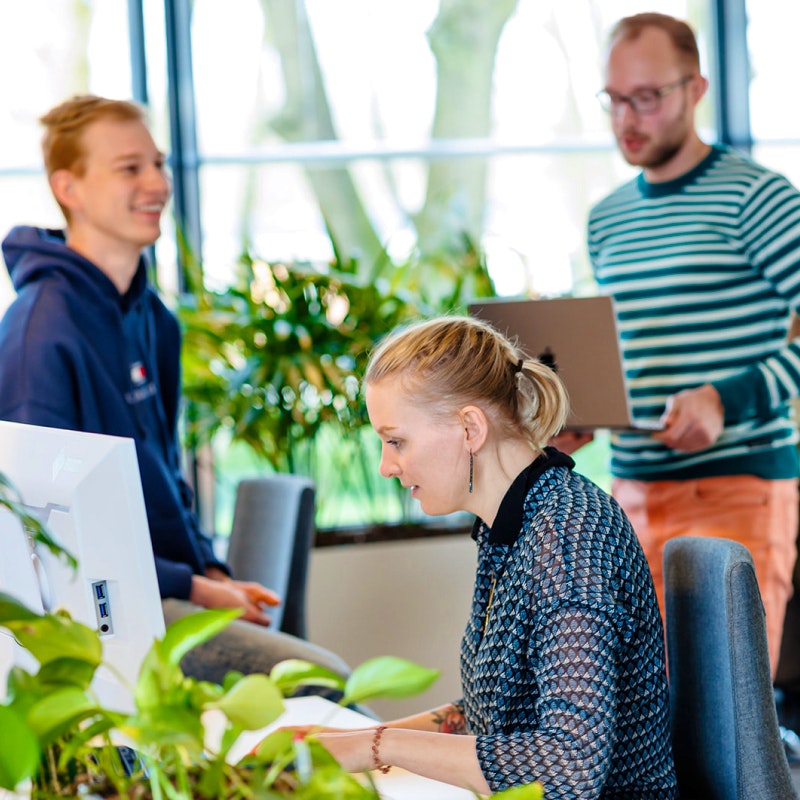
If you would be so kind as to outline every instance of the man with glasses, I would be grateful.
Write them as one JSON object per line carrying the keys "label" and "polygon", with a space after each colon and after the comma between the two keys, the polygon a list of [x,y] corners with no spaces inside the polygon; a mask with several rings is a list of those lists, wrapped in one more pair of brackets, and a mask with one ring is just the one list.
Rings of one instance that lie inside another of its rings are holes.
{"label": "man with glasses", "polygon": [[600,292],[614,297],[628,386],[635,417],[660,422],[663,429],[652,434],[624,430],[612,434],[612,491],[629,516],[646,552],[663,609],[662,557],[665,541],[677,535],[720,536],[742,542],[752,553],[764,603],[773,676],[777,667],[786,605],[791,594],[798,521],[798,434],[789,403],[800,394],[800,339],[787,338],[792,312],[800,308],[800,193],[784,178],[728,147],[704,143],[695,129],[695,111],[709,84],[701,74],[696,39],[688,24],[663,14],[645,13],[622,19],[611,32],[601,99],[623,158],[643,171],[593,207],[588,224],[588,247]]}

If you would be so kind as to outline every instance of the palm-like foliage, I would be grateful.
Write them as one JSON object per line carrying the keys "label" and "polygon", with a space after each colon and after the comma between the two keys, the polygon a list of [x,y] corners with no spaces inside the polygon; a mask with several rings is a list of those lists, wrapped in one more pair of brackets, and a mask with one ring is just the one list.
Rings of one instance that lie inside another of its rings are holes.
{"label": "palm-like foliage", "polygon": [[179,301],[178,313],[184,329],[183,369],[185,394],[188,400],[187,429],[189,447],[207,444],[220,429],[227,430],[232,440],[244,442],[278,471],[296,471],[297,446],[314,439],[323,426],[333,425],[346,435],[367,424],[360,382],[366,360],[377,341],[396,326],[421,317],[462,310],[470,298],[494,294],[483,257],[466,237],[459,252],[413,257],[400,266],[385,258],[370,270],[354,262],[314,266],[303,263],[267,263],[246,253],[240,260],[234,282],[222,291],[207,288],[201,265],[187,256],[186,282],[189,290]]}

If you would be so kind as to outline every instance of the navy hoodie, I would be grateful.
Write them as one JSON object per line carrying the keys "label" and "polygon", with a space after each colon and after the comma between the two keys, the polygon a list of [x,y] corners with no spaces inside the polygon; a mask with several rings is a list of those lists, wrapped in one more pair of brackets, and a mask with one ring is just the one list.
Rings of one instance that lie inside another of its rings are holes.
{"label": "navy hoodie", "polygon": [[210,539],[201,532],[192,507],[192,492],[183,477],[177,431],[180,396],[180,334],[177,321],[148,284],[145,261],[141,260],[129,290],[123,296],[100,269],[66,245],[63,232],[24,226],[14,228],[2,243],[3,255],[17,295],[0,322],[0,419],[133,438],[135,442],[161,597],[189,598],[192,574],[203,574],[207,565],[228,569],[214,557]]}

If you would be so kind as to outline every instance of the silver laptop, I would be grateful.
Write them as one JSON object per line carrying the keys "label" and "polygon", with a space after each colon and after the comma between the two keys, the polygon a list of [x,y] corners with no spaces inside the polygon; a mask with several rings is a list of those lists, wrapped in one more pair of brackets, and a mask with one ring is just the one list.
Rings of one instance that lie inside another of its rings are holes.
{"label": "silver laptop", "polygon": [[471,303],[469,309],[470,315],[487,320],[514,341],[528,354],[553,367],[562,379],[569,394],[571,411],[566,428],[574,430],[592,430],[597,428],[654,430],[661,427],[658,422],[633,420],[625,384],[612,298],[605,296],[527,300],[488,299]]}

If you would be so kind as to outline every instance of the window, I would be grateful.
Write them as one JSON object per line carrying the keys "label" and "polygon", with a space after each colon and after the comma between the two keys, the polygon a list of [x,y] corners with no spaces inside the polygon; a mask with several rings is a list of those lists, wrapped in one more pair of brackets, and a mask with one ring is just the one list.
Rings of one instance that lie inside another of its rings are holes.
{"label": "window", "polygon": [[[267,260],[331,260],[336,248],[370,263],[384,250],[400,263],[415,248],[446,249],[451,238],[464,231],[483,248],[499,294],[593,292],[583,229],[590,204],[632,173],[615,151],[606,116],[594,96],[602,84],[602,50],[608,29],[620,17],[642,9],[633,1],[564,3],[538,0],[476,4],[429,0],[376,4],[367,0],[308,0],[304,3],[244,2],[223,9],[213,0],[195,0],[192,21],[203,258],[207,279],[225,285],[246,240],[253,253]],[[391,520],[414,513],[378,483],[369,502],[342,474],[328,455],[343,445],[329,442],[321,450],[316,475],[321,527]],[[607,485],[605,437],[579,456],[582,468]],[[658,9],[683,17],[690,15],[698,31],[707,30],[706,4],[660,2]],[[216,453],[231,488],[238,474],[254,468],[223,442]],[[219,492],[222,530],[227,527],[228,491]]]}
{"label": "window", "polygon": [[[5,74],[26,79],[5,81],[0,111],[5,147],[0,163],[0,224],[6,230],[16,223],[63,224],[40,173],[37,116],[68,93],[87,91],[122,97],[146,93],[157,141],[172,153],[176,181],[191,173],[198,191],[196,227],[206,276],[213,285],[226,286],[243,246],[264,259],[330,260],[336,247],[367,262],[383,252],[400,262],[416,247],[448,249],[455,235],[466,231],[485,253],[498,293],[592,292],[583,228],[590,204],[634,172],[618,157],[595,93],[602,84],[602,51],[608,29],[619,17],[642,10],[636,0],[497,0],[491,3],[428,0],[376,3],[366,0],[240,0],[225,5],[212,0],[33,0],[0,11]],[[791,102],[775,103],[775,92],[796,69],[798,56],[788,41],[793,11],[768,0],[746,4],[750,23],[728,46],[749,49],[753,75],[750,98],[756,157],[800,181],[800,155]],[[702,108],[701,124],[709,140],[716,139],[713,7],[737,6],[745,0],[656,0],[651,8],[689,19],[697,30],[712,95]],[[157,252],[160,284],[166,292],[178,291],[175,233],[167,217]],[[237,469],[252,471],[255,467],[238,452],[221,489],[219,528],[225,531]],[[362,514],[357,501],[325,513],[323,525],[350,524]],[[409,512],[398,499],[383,499],[387,519]],[[11,297],[6,274],[0,275],[0,309]],[[193,69],[188,75],[179,56],[191,52]],[[330,486],[321,486],[322,499],[342,494]],[[591,463],[603,464],[602,441]],[[178,141],[173,122],[178,118],[183,138]]]}
{"label": "window", "polygon": [[[641,9],[634,1],[562,3],[520,0],[481,4],[414,0],[376,5],[368,0],[312,0],[292,4],[251,0],[224,7],[212,0],[196,0],[191,21],[202,197],[203,254],[209,272],[223,281],[246,236],[255,252],[266,259],[332,258],[327,222],[340,249],[370,255],[383,246],[400,259],[421,239],[430,244],[430,228],[465,229],[484,245],[501,292],[561,293],[588,276],[583,229],[589,204],[631,172],[615,154],[605,115],[597,102],[605,34],[617,18]],[[656,2],[659,9],[683,17],[706,4]],[[692,20],[702,32],[705,18]]]}
{"label": "window", "polygon": [[[127,5],[125,0],[97,0],[78,3],[73,0],[30,0],[21,4],[7,4],[0,7],[0,69],[5,77],[0,88],[0,128],[3,132],[3,151],[0,155],[0,227],[4,235],[13,225],[25,223],[56,227],[64,224],[59,210],[49,193],[41,168],[39,116],[67,95],[86,91],[124,97],[130,94],[131,76],[127,28]],[[6,306],[13,294],[5,269],[0,271],[0,311]],[[82,7],[86,13],[77,13]]]}
{"label": "window", "polygon": [[747,5],[748,24],[747,41],[751,68],[750,101],[750,117],[754,142],[753,155],[759,161],[786,175],[795,185],[800,186],[800,146],[797,108],[793,103],[782,100],[785,88],[800,68],[800,56],[791,34],[800,22],[800,7],[779,5],[775,0],[750,1]]}

